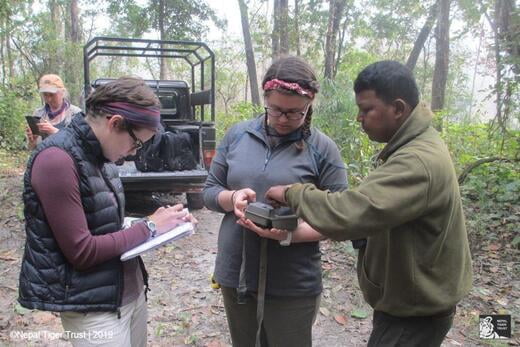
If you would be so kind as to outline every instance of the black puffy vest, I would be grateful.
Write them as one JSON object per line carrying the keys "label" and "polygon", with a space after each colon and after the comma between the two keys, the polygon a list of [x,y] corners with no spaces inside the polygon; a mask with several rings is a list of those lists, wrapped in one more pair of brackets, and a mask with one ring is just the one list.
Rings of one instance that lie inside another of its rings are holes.
{"label": "black puffy vest", "polygon": [[[50,147],[59,147],[71,155],[78,169],[81,199],[90,232],[94,235],[101,235],[121,230],[124,216],[124,197],[122,185],[116,167],[104,158],[100,144],[82,114],[78,114],[67,128],[50,137],[40,144],[29,160],[24,179],[24,212],[26,223],[26,241],[19,282],[19,301],[22,306],[32,309],[52,311],[73,311],[77,312],[96,311],[116,311],[121,304],[123,288],[123,266],[118,256],[84,271],[76,271],[63,255],[46,220],[42,206],[31,184],[31,170],[36,156],[43,150]],[[147,278],[142,261],[139,259],[146,282]]]}

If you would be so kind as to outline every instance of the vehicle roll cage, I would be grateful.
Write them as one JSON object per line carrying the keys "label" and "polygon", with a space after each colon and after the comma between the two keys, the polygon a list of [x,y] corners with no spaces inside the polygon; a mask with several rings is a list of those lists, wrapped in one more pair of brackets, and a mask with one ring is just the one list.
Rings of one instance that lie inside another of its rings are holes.
{"label": "vehicle roll cage", "polygon": [[[142,57],[149,58],[164,58],[181,59],[187,62],[191,68],[191,87],[192,93],[201,92],[209,92],[211,109],[211,121],[215,122],[215,57],[213,52],[204,42],[187,41],[138,39],[106,37],[94,37],[85,45],[83,50],[84,68],[84,92],[87,96],[90,91],[90,65],[95,58],[99,56]],[[209,61],[210,86],[206,86],[205,79],[206,69],[205,64]],[[200,69],[200,80],[197,84],[196,77],[196,70]],[[201,107],[201,116],[204,121],[204,107]]]}

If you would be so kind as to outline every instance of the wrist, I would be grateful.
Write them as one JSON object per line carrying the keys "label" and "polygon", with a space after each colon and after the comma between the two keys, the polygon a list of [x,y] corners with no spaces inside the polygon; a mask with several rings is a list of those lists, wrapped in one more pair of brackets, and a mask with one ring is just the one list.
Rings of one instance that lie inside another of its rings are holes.
{"label": "wrist", "polygon": [[231,196],[230,195],[231,206],[234,207],[235,203],[235,195],[237,192],[237,190],[233,190]]}
{"label": "wrist", "polygon": [[286,204],[287,204],[288,200],[287,199],[287,193],[289,189],[292,186],[290,185],[286,185],[284,188],[282,196],[283,200],[283,203]]}
{"label": "wrist", "polygon": [[150,238],[152,238],[156,236],[157,232],[157,228],[155,222],[151,220],[149,216],[144,218],[143,217],[143,221],[147,229],[148,229]]}

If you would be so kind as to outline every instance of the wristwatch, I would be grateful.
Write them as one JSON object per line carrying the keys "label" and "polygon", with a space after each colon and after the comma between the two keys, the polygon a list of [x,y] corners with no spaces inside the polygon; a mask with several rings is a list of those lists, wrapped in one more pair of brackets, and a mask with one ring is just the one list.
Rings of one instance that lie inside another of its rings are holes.
{"label": "wristwatch", "polygon": [[150,238],[152,238],[156,236],[157,231],[155,223],[147,217],[146,216],[143,220],[150,233]]}
{"label": "wristwatch", "polygon": [[292,232],[287,232],[287,235],[286,239],[278,241],[281,246],[289,246],[291,244],[292,238]]}

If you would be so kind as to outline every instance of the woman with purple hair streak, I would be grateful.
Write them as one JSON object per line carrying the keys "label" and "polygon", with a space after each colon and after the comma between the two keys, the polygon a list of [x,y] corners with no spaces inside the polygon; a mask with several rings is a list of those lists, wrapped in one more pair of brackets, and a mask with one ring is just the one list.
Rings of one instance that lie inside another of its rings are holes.
{"label": "woman with purple hair streak", "polygon": [[109,346],[145,346],[147,341],[147,309],[145,299],[148,283],[148,276],[142,259],[138,257],[125,262],[120,261],[120,254],[169,229],[186,220],[197,222],[192,216],[182,211],[183,205],[161,207],[142,221],[123,229],[124,207],[123,187],[113,162],[134,153],[155,134],[160,122],[159,101],[154,93],[141,79],[126,77],[111,82],[97,88],[86,100],[86,115],[81,113],[75,116],[68,127],[40,143],[29,160],[24,180],[24,198],[27,241],[20,274],[18,302],[26,308],[60,312],[63,327],[74,346],[104,345]]}
{"label": "woman with purple hair streak", "polygon": [[322,287],[319,241],[323,237],[307,223],[300,223],[294,231],[260,228],[244,217],[244,210],[248,203],[255,201],[265,202],[264,193],[274,184],[286,184],[298,182],[313,182],[323,188],[336,191],[345,189],[347,184],[345,168],[337,147],[333,141],[311,125],[315,96],[319,88],[314,71],[304,60],[294,57],[287,57],[274,62],[267,71],[263,80],[265,112],[255,119],[236,124],[229,130],[220,144],[212,164],[203,194],[205,203],[208,208],[225,214],[220,228],[214,278],[220,285],[232,340],[234,347],[267,346],[303,347],[312,345],[312,328],[319,306]]}

